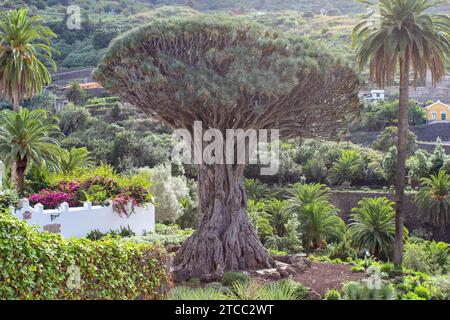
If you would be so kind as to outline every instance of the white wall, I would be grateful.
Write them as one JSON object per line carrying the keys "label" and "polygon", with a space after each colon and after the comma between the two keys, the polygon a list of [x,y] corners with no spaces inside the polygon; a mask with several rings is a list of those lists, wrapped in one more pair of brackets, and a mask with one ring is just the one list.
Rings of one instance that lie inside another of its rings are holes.
{"label": "white wall", "polygon": [[137,235],[141,235],[145,231],[155,231],[155,209],[153,204],[147,204],[146,207],[135,207],[134,211],[128,218],[119,216],[119,214],[113,211],[112,207],[92,206],[89,202],[85,202],[83,207],[70,208],[68,204],[64,203],[57,209],[45,210],[41,204],[38,204],[33,207],[29,206],[29,201],[25,198],[22,202],[22,208],[18,210],[12,209],[12,214],[18,218],[27,222],[27,224],[37,226],[40,230],[52,228],[53,232],[59,233],[64,237],[84,237],[91,231],[96,229],[104,233],[112,230],[116,230],[129,227]]}

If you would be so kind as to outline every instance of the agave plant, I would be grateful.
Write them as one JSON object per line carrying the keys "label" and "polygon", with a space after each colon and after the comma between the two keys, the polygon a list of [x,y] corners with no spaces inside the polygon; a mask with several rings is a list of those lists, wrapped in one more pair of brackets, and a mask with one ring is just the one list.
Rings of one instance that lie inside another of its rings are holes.
{"label": "agave plant", "polygon": [[184,287],[180,286],[180,287],[173,288],[169,294],[169,300],[228,300],[229,296],[224,292],[220,291],[213,287],[199,288],[194,288]]}
{"label": "agave plant", "polygon": [[434,226],[442,229],[449,224],[450,208],[450,176],[446,172],[441,170],[435,175],[433,175],[429,178],[421,178],[421,188],[417,195],[416,200],[419,211],[425,218],[429,222]]}
{"label": "agave plant", "polygon": [[381,282],[378,286],[374,285],[370,285],[367,281],[362,281],[358,282],[350,282],[344,285],[342,292],[342,296],[344,300],[396,300],[396,294],[395,289],[391,283],[385,282]]}
{"label": "agave plant", "polygon": [[350,225],[348,230],[350,239],[355,246],[361,250],[366,249],[376,257],[389,256],[394,241],[395,233],[395,211],[393,208],[393,203],[387,199],[383,198],[364,198],[358,203],[359,207],[352,210],[353,212]]}
{"label": "agave plant", "polygon": [[264,283],[258,280],[252,279],[252,280],[244,283],[240,282],[233,283],[231,291],[233,300],[300,300],[306,297],[308,293],[308,289],[293,280],[287,279],[276,282]]}

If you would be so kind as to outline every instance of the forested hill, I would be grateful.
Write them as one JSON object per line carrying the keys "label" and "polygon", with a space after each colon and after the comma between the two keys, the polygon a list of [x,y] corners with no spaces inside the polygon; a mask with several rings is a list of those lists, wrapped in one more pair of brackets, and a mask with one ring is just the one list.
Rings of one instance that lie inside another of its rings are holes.
{"label": "forested hill", "polygon": [[354,0],[120,0],[116,1],[68,0],[1,0],[0,5],[4,8],[11,8],[19,6],[26,6],[35,7],[40,10],[48,10],[53,11],[53,9],[60,10],[64,6],[75,4],[79,5],[85,10],[92,12],[98,12],[102,10],[109,12],[113,11],[117,13],[131,13],[136,12],[145,8],[152,8],[164,5],[177,5],[188,6],[196,10],[202,11],[231,10],[290,10],[311,11],[315,13],[320,13],[325,11],[329,11],[338,14],[355,13],[364,11],[363,5]]}
{"label": "forested hill", "polygon": [[[355,0],[117,0],[113,1],[103,0],[94,1],[90,0],[0,0],[0,9],[11,9],[28,7],[31,14],[43,16],[47,25],[59,36],[52,44],[61,54],[56,58],[59,69],[74,68],[79,68],[96,65],[112,39],[119,34],[136,26],[159,19],[177,16],[188,16],[197,14],[201,12],[224,12],[257,22],[269,27],[283,30],[302,35],[323,46],[334,55],[352,63],[354,52],[350,47],[350,34],[359,17],[364,11],[366,6]],[[81,10],[81,30],[68,30],[66,22],[67,7],[74,4],[79,5]],[[450,12],[447,7],[446,12]]]}
{"label": "forested hill", "polygon": [[[53,46],[61,53],[56,58],[59,70],[70,68],[79,68],[96,65],[112,39],[121,33],[139,25],[159,19],[177,16],[179,17],[195,15],[203,11],[194,9],[188,6],[166,6],[160,5],[152,8],[147,2],[132,0],[114,1],[114,7],[107,7],[113,1],[70,1],[72,3],[78,3],[82,4],[81,17],[82,21],[81,30],[68,30],[66,22],[66,13],[67,6],[62,3],[70,2],[63,0],[56,0],[44,1],[47,6],[36,6],[39,0],[27,1],[32,14],[37,14],[44,17],[47,25],[57,34],[58,38],[53,41]],[[221,10],[254,21],[269,27],[291,32],[302,35],[322,44],[335,54],[341,56],[348,61],[352,60],[352,51],[350,47],[350,33],[357,20],[354,14],[341,15],[331,10],[321,14],[309,11],[289,10],[270,10],[266,11],[250,10],[240,9],[231,10]],[[18,8],[22,6],[18,0],[5,2],[0,0],[3,8],[8,7]],[[225,1],[212,1],[208,2],[218,4]],[[283,1],[265,1],[272,3]],[[10,5],[13,1],[17,5]],[[100,10],[100,5],[104,6]]]}

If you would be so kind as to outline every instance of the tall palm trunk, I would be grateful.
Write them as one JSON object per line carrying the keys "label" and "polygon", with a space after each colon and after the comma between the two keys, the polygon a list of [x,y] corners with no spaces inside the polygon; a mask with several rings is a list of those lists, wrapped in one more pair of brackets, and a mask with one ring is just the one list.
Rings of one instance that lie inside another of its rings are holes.
{"label": "tall palm trunk", "polygon": [[15,178],[16,178],[15,182],[17,186],[17,190],[19,195],[22,196],[24,195],[25,187],[25,173],[27,165],[27,160],[26,158],[22,159],[19,155],[15,162]]}
{"label": "tall palm trunk", "polygon": [[[11,181],[14,185],[16,182],[16,185],[18,180],[17,173],[17,166],[16,161],[13,161],[11,165]],[[15,91],[13,94],[13,100],[12,98],[13,106],[13,111],[18,113],[20,105],[20,100],[18,92]]]}
{"label": "tall palm trunk", "polygon": [[13,106],[13,111],[16,112],[19,110],[20,105],[20,101],[19,94],[18,92],[14,92],[13,95],[13,100],[12,98]]}
{"label": "tall palm trunk", "polygon": [[396,221],[394,251],[394,263],[396,267],[401,267],[403,256],[403,240],[404,218],[404,200],[405,178],[406,155],[408,124],[409,79],[409,58],[400,59],[400,76],[399,99],[398,139],[397,146],[397,160],[395,186],[396,217]]}

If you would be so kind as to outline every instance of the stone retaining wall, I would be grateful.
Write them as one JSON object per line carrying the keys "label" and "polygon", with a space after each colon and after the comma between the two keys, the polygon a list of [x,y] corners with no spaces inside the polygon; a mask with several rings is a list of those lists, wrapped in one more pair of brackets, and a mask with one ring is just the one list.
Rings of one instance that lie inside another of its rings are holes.
{"label": "stone retaining wall", "polygon": [[[394,196],[392,193],[374,192],[368,192],[352,190],[333,190],[331,193],[331,203],[335,206],[340,209],[340,216],[346,221],[350,220],[351,209],[357,207],[359,201],[366,197],[387,197],[389,200],[394,201]],[[419,215],[417,207],[414,200],[415,196],[415,193],[406,193],[405,210],[406,210],[405,221],[405,226],[409,229],[410,233],[415,230],[423,230],[433,235],[434,240],[450,242],[450,227],[443,231],[433,233],[433,228],[427,223],[423,221]]]}

